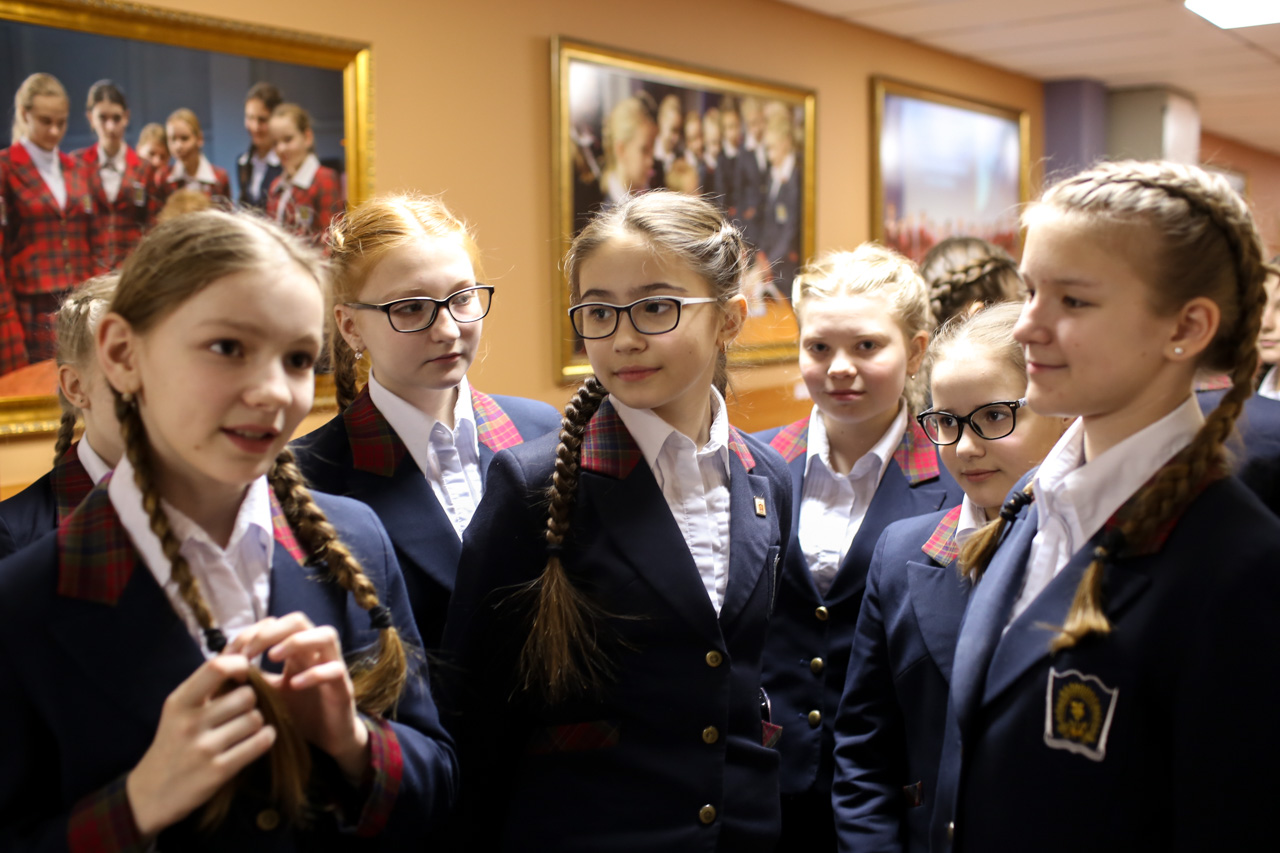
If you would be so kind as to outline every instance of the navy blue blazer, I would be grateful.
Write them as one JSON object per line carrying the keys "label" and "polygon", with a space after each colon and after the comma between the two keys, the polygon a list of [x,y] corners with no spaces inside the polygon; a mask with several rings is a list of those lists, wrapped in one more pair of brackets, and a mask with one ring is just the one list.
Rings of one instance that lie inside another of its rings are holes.
{"label": "navy blue blazer", "polygon": [[[152,743],[166,697],[204,661],[203,654],[150,571],[140,562],[103,486],[99,486],[58,530],[0,564],[0,848],[9,851],[67,851],[69,828],[102,840],[93,850],[121,850],[120,810],[129,809],[122,782]],[[456,757],[430,695],[425,661],[420,653],[412,659],[408,684],[389,725],[400,750],[388,750],[374,769],[372,794],[363,803],[366,813],[347,817],[351,825],[380,834],[374,839],[339,833],[335,811],[319,811],[312,829],[305,831],[261,817],[265,804],[244,791],[214,835],[200,832],[195,825],[201,811],[162,832],[157,840],[160,850],[209,851],[381,850],[422,848],[454,803],[458,778]],[[301,610],[315,623],[335,626],[350,659],[378,641],[369,617],[341,587],[316,576],[278,512],[268,608],[273,616]],[[408,645],[419,643],[391,546],[372,511],[355,501],[316,494],[316,500],[360,560]],[[335,762],[313,749],[315,802],[340,801],[359,809],[360,794],[347,787]],[[398,794],[392,781],[399,764]]]}
{"label": "navy blue blazer", "polygon": [[879,539],[870,566],[852,648],[845,690],[835,723],[833,804],[840,851],[848,852],[927,853],[930,815],[935,795],[938,756],[941,749],[953,655],[971,585],[958,572],[955,536],[960,506],[891,524]]}
{"label": "navy blue blazer", "polygon": [[[408,590],[410,604],[425,646],[430,650],[439,646],[462,544],[444,508],[398,435],[374,405],[366,387],[347,410],[313,432],[294,441],[291,446],[306,479],[316,490],[356,498],[374,509],[391,538]],[[481,472],[484,477],[496,451],[560,429],[561,414],[545,403],[514,397],[490,397],[472,389],[473,405],[476,413]]]}
{"label": "navy blue blazer", "polygon": [[[1243,412],[1237,422],[1237,435],[1227,444],[1235,456],[1235,474],[1274,512],[1280,515],[1280,401],[1255,394],[1246,401]],[[1217,407],[1226,392],[1221,390],[1197,392],[1197,400],[1206,415]]]}
{"label": "navy blue blazer", "polygon": [[648,464],[607,399],[585,430],[580,474],[563,561],[570,578],[606,614],[598,636],[614,675],[602,695],[551,706],[530,697],[518,684],[517,659],[529,627],[529,602],[517,590],[540,576],[546,562],[546,490],[553,474],[557,436],[547,436],[496,455],[485,496],[465,537],[462,560],[441,653],[446,721],[456,735],[464,777],[464,836],[475,850],[634,851],[722,851],[772,853],[780,828],[777,752],[763,744],[766,734],[760,699],[761,652],[776,584],[775,571],[789,533],[791,511],[786,466],[768,446],[733,432],[730,457],[731,547],[727,592],[718,619],[696,566]]}
{"label": "navy blue blazer", "polygon": [[1234,477],[1209,484],[1162,539],[1133,544],[1105,568],[1102,605],[1113,629],[1106,636],[1090,635],[1073,647],[1051,654],[1048,643],[1063,620],[1100,536],[1081,549],[1007,630],[1008,616],[1020,590],[1037,521],[1036,507],[1022,511],[972,594],[955,652],[947,721],[931,835],[932,850],[1135,851],[1263,850],[1275,848],[1273,779],[1280,755],[1272,709],[1280,706],[1280,680],[1274,677],[1280,649],[1275,615],[1280,611],[1280,522]]}
{"label": "navy blue blazer", "polygon": [[40,538],[57,527],[61,519],[69,515],[90,492],[94,484],[78,457],[74,443],[50,471],[25,489],[0,503],[0,560]]}
{"label": "navy blue blazer", "polygon": [[253,171],[252,158],[253,151],[252,147],[237,157],[237,179],[239,190],[239,203],[241,207],[265,210],[267,205],[269,189],[276,178],[282,174],[284,168],[280,165],[268,165],[264,177],[256,194],[252,192],[252,175]]}
{"label": "navy blue blazer", "polygon": [[939,463],[936,448],[913,421],[888,466],[863,521],[826,596],[818,591],[797,537],[807,446],[808,422],[808,417],[789,426],[756,434],[781,452],[788,464],[792,483],[792,531],[765,654],[764,683],[773,706],[773,720],[787,731],[779,746],[782,757],[782,793],[829,792],[833,775],[833,723],[843,691],[867,573],[877,541],[889,523],[958,504],[963,497],[960,488]]}

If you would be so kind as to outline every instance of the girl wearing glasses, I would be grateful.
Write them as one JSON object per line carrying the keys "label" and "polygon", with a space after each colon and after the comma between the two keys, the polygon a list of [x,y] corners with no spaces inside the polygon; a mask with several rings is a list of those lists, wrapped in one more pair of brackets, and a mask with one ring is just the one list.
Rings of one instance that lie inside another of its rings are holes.
{"label": "girl wearing glasses", "polygon": [[[956,644],[930,837],[931,849],[1068,851],[1090,850],[1257,850],[1275,847],[1273,778],[1280,756],[1272,709],[1280,705],[1280,685],[1273,676],[1280,646],[1274,618],[1280,610],[1280,522],[1229,472],[1223,446],[1253,389],[1266,272],[1261,241],[1246,203],[1220,177],[1180,163],[1105,163],[1056,184],[1023,215],[1027,234],[1021,269],[1030,294],[1014,332],[1027,357],[1029,405],[1039,413],[1079,418],[1047,455],[1028,487],[962,549],[961,563],[976,582]],[[1200,370],[1228,373],[1233,383],[1216,409],[1203,416],[1192,390]]]}
{"label": "girl wearing glasses", "polygon": [[473,849],[584,851],[773,851],[779,831],[776,731],[764,715],[760,690],[761,649],[776,588],[775,573],[790,526],[790,485],[784,464],[766,445],[729,427],[723,393],[727,349],[745,320],[746,304],[739,291],[747,257],[742,235],[707,200],[661,191],[636,196],[594,219],[575,240],[565,262],[574,306],[569,312],[595,372],[566,407],[561,433],[498,454],[476,521],[468,532],[445,636],[448,723],[459,737],[465,783],[463,829]]}
{"label": "girl wearing glasses", "polygon": [[833,796],[840,851],[928,851],[928,821],[933,805],[953,652],[970,587],[955,568],[957,549],[999,512],[1002,502],[1020,478],[1043,458],[1062,433],[1070,419],[1045,418],[1025,407],[1026,375],[1022,349],[1012,336],[1022,305],[1006,302],[948,322],[929,346],[932,408],[916,417],[929,439],[938,445],[942,463],[964,490],[963,503],[951,509],[893,523],[880,537],[869,568],[854,637],[845,690],[835,722],[835,772]]}
{"label": "girl wearing glasses", "polygon": [[793,304],[800,327],[800,370],[815,406],[810,417],[761,434],[787,460],[799,504],[795,507],[794,530],[765,654],[765,687],[773,703],[774,720],[788,732],[781,742],[784,850],[830,850],[836,846],[831,806],[833,720],[843,690],[848,658],[868,567],[877,538],[888,523],[956,504],[961,496],[958,486],[942,472],[935,447],[912,418],[922,395],[922,382],[916,381],[931,328],[927,288],[910,261],[882,246],[866,243],[854,251],[830,252],[803,269],[793,284]]}
{"label": "girl wearing glasses", "polygon": [[[479,252],[469,228],[434,197],[399,195],[370,200],[351,211],[329,231],[334,275],[334,328],[330,333],[336,390],[341,414],[294,444],[299,463],[310,484],[322,491],[354,497],[372,506],[388,530],[407,581],[410,601],[427,649],[438,646],[461,552],[461,538],[483,493],[486,474],[495,452],[555,430],[560,423],[555,409],[543,403],[514,397],[492,397],[472,388],[466,377],[480,343],[483,319],[489,310],[493,287],[477,283]],[[372,361],[366,385],[357,393],[358,365]]]}

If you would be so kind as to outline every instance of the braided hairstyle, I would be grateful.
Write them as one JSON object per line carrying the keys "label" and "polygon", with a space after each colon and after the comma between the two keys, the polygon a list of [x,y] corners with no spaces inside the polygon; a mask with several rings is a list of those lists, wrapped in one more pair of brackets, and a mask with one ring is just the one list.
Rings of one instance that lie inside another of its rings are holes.
{"label": "braided hairstyle", "polygon": [[[115,273],[89,279],[78,287],[62,301],[56,317],[56,346],[55,362],[58,366],[69,365],[82,374],[96,369],[95,341],[97,328],[108,307],[119,278]],[[73,443],[76,424],[82,411],[68,400],[59,385],[57,396],[62,413],[55,446],[54,460],[55,466]]]}
{"label": "braided hairstyle", "polygon": [[[1195,297],[1211,298],[1222,315],[1215,337],[1200,357],[1198,368],[1230,375],[1233,384],[1186,448],[1131,498],[1119,528],[1104,537],[1078,586],[1064,625],[1050,644],[1054,651],[1070,647],[1091,633],[1108,634],[1111,626],[1103,611],[1102,596],[1105,564],[1123,550],[1127,542],[1143,542],[1186,508],[1204,482],[1228,465],[1224,446],[1252,390],[1252,378],[1258,362],[1257,341],[1265,298],[1266,268],[1262,243],[1247,205],[1222,178],[1192,166],[1172,163],[1128,161],[1102,164],[1052,186],[1024,218],[1032,225],[1043,210],[1068,215],[1099,228],[1132,230],[1136,236],[1156,236],[1159,245],[1148,277],[1152,310],[1169,315]],[[991,555],[974,546],[968,566],[985,566]]]}
{"label": "braided hairstyle", "polygon": [[[468,255],[477,278],[483,277],[480,253],[471,227],[447,208],[440,197],[411,193],[402,193],[368,200],[334,220],[328,234],[331,267],[333,272],[333,303],[337,305],[357,301],[369,273],[388,252],[421,240],[440,239],[455,240]],[[330,311],[329,334],[337,402],[340,409],[344,409],[356,398],[359,379],[355,352],[337,327],[334,312]]]}
{"label": "braided hairstyle", "polygon": [[1018,299],[1022,285],[1016,261],[1003,249],[980,238],[960,236],[945,239],[930,249],[920,264],[920,273],[929,287],[930,304],[936,323],[940,326],[975,302],[990,304]]}
{"label": "braided hairstyle", "polygon": [[[520,655],[519,670],[524,689],[551,704],[601,690],[612,669],[600,642],[598,626],[608,615],[570,580],[561,558],[570,534],[571,512],[578,483],[582,442],[586,427],[609,391],[595,376],[583,383],[564,410],[549,496],[545,536],[548,558],[542,573],[521,591],[532,599],[530,629]],[[744,236],[708,200],[663,190],[631,196],[626,202],[596,215],[575,239],[564,261],[572,304],[581,301],[580,277],[583,264],[610,241],[622,238],[642,238],[655,253],[684,264],[708,283],[721,307],[740,294],[748,257]],[[727,384],[727,353],[723,350],[717,356],[715,383],[722,393]]]}
{"label": "braided hairstyle", "polygon": [[[124,266],[110,310],[125,320],[136,335],[145,335],[186,300],[221,278],[245,271],[294,264],[310,275],[322,290],[327,289],[327,272],[320,255],[272,223],[250,214],[230,214],[213,210],[190,214],[158,226],[146,236]],[[387,608],[379,603],[375,588],[306,488],[289,449],[279,455],[267,477],[290,527],[309,556],[308,563],[349,592],[360,606],[370,612],[371,624],[380,631],[375,657],[352,666],[357,708],[374,716],[392,710],[406,680],[407,656]],[[153,533],[158,537],[181,597],[202,629],[208,650],[219,653],[226,643],[174,533],[157,487],[156,466],[144,421],[145,396],[116,391],[116,412],[125,446]],[[272,798],[288,820],[304,824],[308,816],[306,794],[311,765],[310,751],[276,692],[253,667],[248,676],[266,723],[277,728],[277,739],[266,759],[270,773]],[[249,767],[205,805],[202,824],[213,827],[224,818]]]}

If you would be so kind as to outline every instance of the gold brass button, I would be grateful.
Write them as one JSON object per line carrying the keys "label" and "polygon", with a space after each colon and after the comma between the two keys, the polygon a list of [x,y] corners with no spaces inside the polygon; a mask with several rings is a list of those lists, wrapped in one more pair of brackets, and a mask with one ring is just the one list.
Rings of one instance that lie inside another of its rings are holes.
{"label": "gold brass button", "polygon": [[267,808],[259,812],[256,817],[255,822],[258,829],[265,832],[270,832],[278,828],[280,824],[280,815],[275,809]]}
{"label": "gold brass button", "polygon": [[720,666],[723,661],[723,656],[718,650],[712,650],[706,654],[705,658],[707,665],[713,668]]}
{"label": "gold brass button", "polygon": [[820,621],[827,621],[829,617],[829,610],[824,606],[818,606],[815,611],[815,617]]}
{"label": "gold brass button", "polygon": [[702,739],[707,744],[713,744],[717,742],[719,737],[719,733],[717,728],[713,726],[708,726],[702,730]]}
{"label": "gold brass button", "polygon": [[711,824],[716,819],[717,813],[715,807],[709,804],[703,806],[698,813],[700,821],[704,824]]}
{"label": "gold brass button", "polygon": [[949,843],[954,841],[955,826],[955,822],[949,822],[947,829],[947,837]]}
{"label": "gold brass button", "polygon": [[809,666],[811,670],[814,674],[820,674],[823,670],[825,665],[823,659],[820,657],[815,657],[810,661]]}
{"label": "gold brass button", "polygon": [[821,712],[818,710],[813,710],[808,713],[807,718],[810,726],[816,728],[821,724],[822,718]]}

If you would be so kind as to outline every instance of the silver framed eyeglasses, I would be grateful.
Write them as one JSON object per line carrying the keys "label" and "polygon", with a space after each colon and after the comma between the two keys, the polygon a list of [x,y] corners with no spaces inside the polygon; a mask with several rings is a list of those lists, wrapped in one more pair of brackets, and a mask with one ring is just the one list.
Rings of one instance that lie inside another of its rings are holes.
{"label": "silver framed eyeglasses", "polygon": [[569,309],[568,313],[575,331],[585,340],[607,338],[616,332],[621,314],[626,314],[637,332],[647,335],[657,335],[673,331],[679,323],[683,306],[718,302],[716,298],[700,297],[652,296],[624,305],[596,302],[581,303]]}
{"label": "silver framed eyeglasses", "polygon": [[379,304],[358,302],[343,303],[348,307],[365,310],[379,310],[386,314],[393,330],[403,333],[410,333],[428,329],[435,321],[441,307],[445,308],[457,323],[467,323],[476,322],[484,318],[490,310],[494,286],[479,284],[455,292],[444,299],[436,299],[429,297],[412,297]]}
{"label": "silver framed eyeglasses", "polygon": [[938,446],[949,446],[957,443],[962,436],[965,426],[969,426],[978,437],[988,440],[1001,439],[1011,434],[1016,426],[1016,410],[1027,405],[1026,397],[1015,401],[993,402],[977,408],[963,416],[945,411],[927,411],[917,415],[916,419],[931,442]]}

